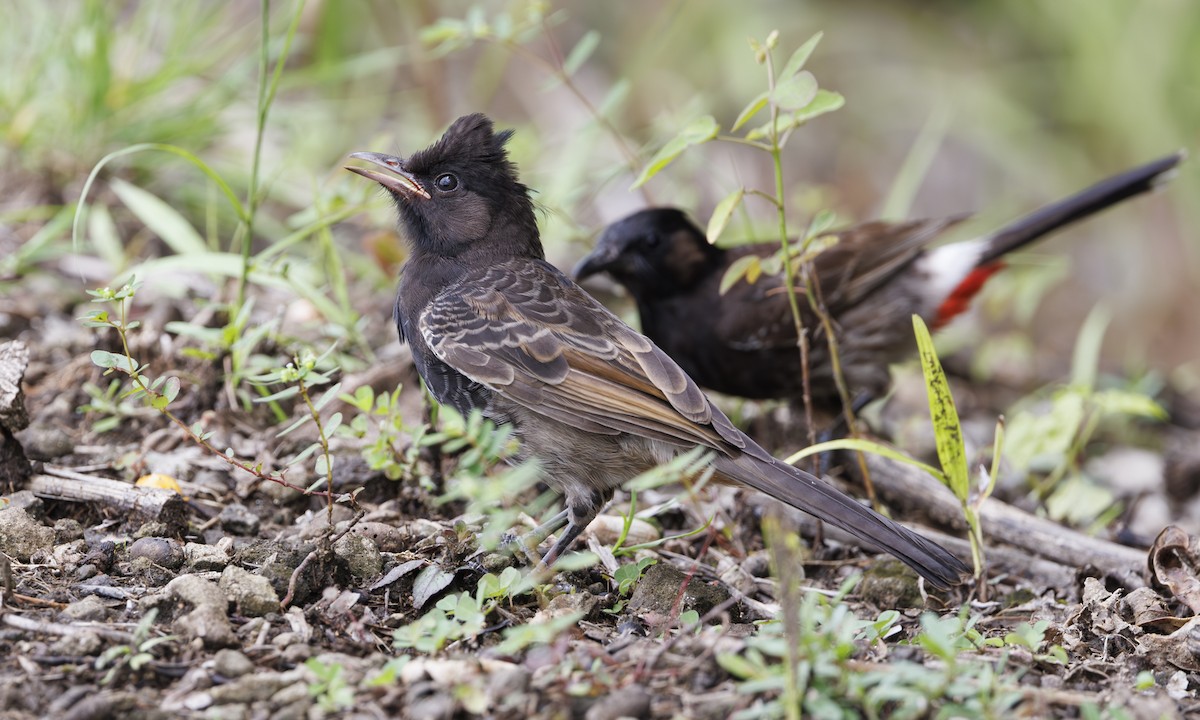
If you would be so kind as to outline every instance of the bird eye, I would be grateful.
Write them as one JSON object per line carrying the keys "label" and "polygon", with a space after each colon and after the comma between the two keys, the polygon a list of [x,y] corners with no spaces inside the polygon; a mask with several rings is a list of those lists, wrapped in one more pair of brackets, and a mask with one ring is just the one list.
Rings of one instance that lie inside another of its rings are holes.
{"label": "bird eye", "polygon": [[452,174],[446,173],[438,176],[435,180],[435,185],[438,190],[442,192],[450,192],[456,189],[459,184],[458,178]]}

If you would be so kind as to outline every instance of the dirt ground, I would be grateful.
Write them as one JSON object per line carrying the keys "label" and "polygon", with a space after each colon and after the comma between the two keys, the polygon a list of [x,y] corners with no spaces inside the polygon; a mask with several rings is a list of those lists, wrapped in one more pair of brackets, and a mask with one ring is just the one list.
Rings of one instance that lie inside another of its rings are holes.
{"label": "dirt ground", "polygon": [[[1032,537],[1040,526],[984,513],[993,563],[984,600],[972,587],[928,593],[902,565],[856,548],[831,531],[817,544],[814,527],[746,492],[658,488],[638,493],[635,539],[678,538],[616,558],[611,551],[630,500],[623,495],[588,535],[592,562],[507,593],[525,562],[477,546],[486,518],[462,500],[438,501],[437,480],[456,486],[464,459],[451,448],[414,450],[410,476],[393,481],[363,458],[378,433],[333,438],[335,492],[358,494],[328,509],[325,497],[257,478],[215,457],[141,401],[120,401],[108,412],[77,410],[95,399],[84,388],[108,384],[89,353],[119,348],[115,332],[82,327],[86,298],[65,296],[45,275],[32,277],[4,311],[4,372],[23,367],[22,397],[6,397],[0,524],[4,601],[0,628],[0,718],[148,717],[293,718],[301,717],[704,718],[785,716],[787,657],[797,664],[806,715],[833,717],[1186,717],[1197,711],[1200,636],[1193,618],[1200,595],[1194,540],[1178,528],[1158,538],[1148,571],[1146,545],[1169,522],[1190,523],[1199,471],[1193,429],[1160,424],[1162,451],[1110,447],[1097,458],[1131,484],[1114,488],[1131,509],[1092,539],[1064,528],[1039,548],[991,540],[1007,521]],[[241,405],[224,382],[223,361],[184,351],[196,342],[162,329],[171,319],[198,317],[200,304],[157,296],[152,289],[136,299],[130,350],[157,375],[176,374],[183,387],[171,410],[188,423],[202,421],[211,445],[269,469],[283,466],[317,435],[312,425],[284,438],[265,405]],[[420,418],[423,403],[405,354],[382,319],[365,332],[377,360],[356,370],[336,373],[344,394],[366,386],[383,395],[403,383],[401,411]],[[962,537],[921,498],[900,497],[893,514]],[[741,407],[743,421],[756,432],[789,435],[785,411]],[[762,539],[765,525],[800,528],[803,542],[777,540],[769,550]],[[880,424],[894,429],[907,412],[900,392]],[[971,416],[988,417],[982,394],[963,384]],[[311,466],[301,462],[286,478],[301,489],[313,479]],[[1060,541],[1086,556],[1076,562],[1048,545]],[[133,485],[155,474],[170,490]],[[96,431],[104,417],[118,418],[112,430]],[[906,492],[882,481],[881,496]],[[863,581],[838,591],[848,577],[860,573]],[[356,412],[340,399],[329,410]],[[504,476],[503,463],[483,477]],[[1000,491],[1017,505],[1022,494]]]}

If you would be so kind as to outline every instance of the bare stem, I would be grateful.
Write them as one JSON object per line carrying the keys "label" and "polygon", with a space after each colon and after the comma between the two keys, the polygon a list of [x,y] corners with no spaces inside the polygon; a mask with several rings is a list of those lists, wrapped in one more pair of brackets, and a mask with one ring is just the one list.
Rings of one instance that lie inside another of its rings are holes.
{"label": "bare stem", "polygon": [[[788,236],[787,223],[780,140],[777,125],[778,107],[771,102],[769,130],[770,148],[774,171],[776,205],[779,222],[779,239],[784,265],[784,283],[795,328],[801,363],[804,408],[809,444],[816,444],[816,437],[810,380],[809,343],[800,308],[791,266],[792,251]],[[772,56],[769,49],[766,53],[766,63],[769,91],[774,92],[775,80]],[[814,467],[819,460],[814,457]]]}

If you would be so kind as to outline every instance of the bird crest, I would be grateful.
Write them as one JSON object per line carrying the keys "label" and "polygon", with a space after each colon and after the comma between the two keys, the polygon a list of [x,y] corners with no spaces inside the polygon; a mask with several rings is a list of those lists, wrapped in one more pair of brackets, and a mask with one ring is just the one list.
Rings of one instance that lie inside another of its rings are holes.
{"label": "bird crest", "polygon": [[484,166],[496,169],[515,180],[517,176],[516,168],[507,157],[506,144],[513,134],[512,130],[494,132],[492,121],[481,112],[463,116],[454,121],[438,141],[429,147],[413,154],[405,163],[406,168],[415,175],[429,174],[437,169],[449,166],[458,167],[471,167]]}

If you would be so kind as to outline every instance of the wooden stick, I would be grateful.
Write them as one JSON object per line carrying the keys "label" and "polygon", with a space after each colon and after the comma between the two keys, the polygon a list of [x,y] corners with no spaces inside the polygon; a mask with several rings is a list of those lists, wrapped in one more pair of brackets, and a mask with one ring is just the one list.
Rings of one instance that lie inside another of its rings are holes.
{"label": "wooden stick", "polygon": [[[1086,535],[1047,519],[1036,516],[991,497],[983,505],[980,512],[985,545],[1001,543],[1029,553],[1031,562],[1038,557],[1072,569],[1092,566],[1129,588],[1143,587],[1148,551],[1123,546],[1095,537]],[[929,475],[911,466],[868,453],[867,463],[878,493],[892,506],[906,511],[905,516],[922,515],[933,525],[965,532],[966,526],[960,504],[951,491]]]}
{"label": "wooden stick", "polygon": [[184,529],[186,521],[186,504],[182,496],[175,492],[158,488],[140,487],[117,481],[86,475],[61,468],[46,466],[46,474],[33,475],[28,484],[28,489],[38,497],[75,502],[97,503],[104,506],[135,514],[142,518],[163,522],[173,531]]}

